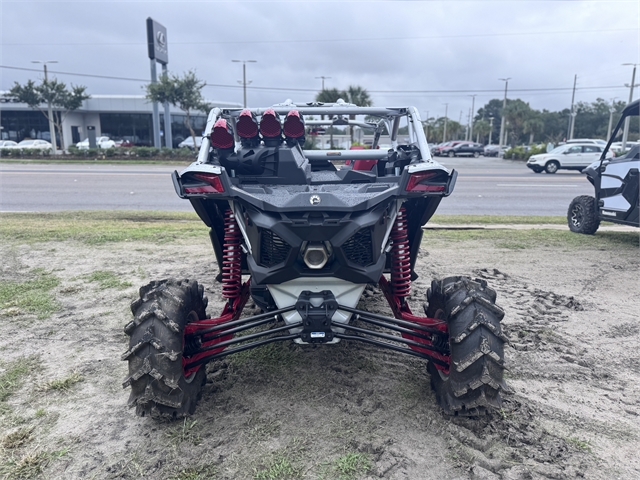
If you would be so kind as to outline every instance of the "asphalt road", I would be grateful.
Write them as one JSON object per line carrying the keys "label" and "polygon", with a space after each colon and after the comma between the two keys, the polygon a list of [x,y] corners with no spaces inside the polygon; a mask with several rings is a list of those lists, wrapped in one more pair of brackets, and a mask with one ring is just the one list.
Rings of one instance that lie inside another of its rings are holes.
{"label": "asphalt road", "polygon": [[[80,165],[58,164],[8,164],[0,164],[0,211],[127,210],[155,210],[192,211],[190,203],[176,196],[169,174],[174,170],[181,170],[186,165],[128,165],[86,164]],[[593,194],[593,189],[583,174],[571,171],[560,171],[553,175],[533,173],[521,162],[482,157],[478,159],[448,158],[437,158],[442,164],[459,172],[458,180],[453,194],[442,201],[437,213],[448,214],[503,215],[565,215],[569,204],[576,195]]]}

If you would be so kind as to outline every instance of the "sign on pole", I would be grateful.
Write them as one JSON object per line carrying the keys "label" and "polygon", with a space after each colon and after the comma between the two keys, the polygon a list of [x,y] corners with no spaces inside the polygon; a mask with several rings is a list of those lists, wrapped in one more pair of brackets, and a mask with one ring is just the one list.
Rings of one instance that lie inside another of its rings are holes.
{"label": "sign on pole", "polygon": [[165,27],[149,17],[147,20],[147,30],[148,52],[149,58],[158,62],[166,66],[168,62],[167,31]]}
{"label": "sign on pole", "polygon": [[[162,63],[164,71],[168,62],[167,32],[165,27],[149,17],[147,20],[147,31],[148,53],[150,59],[151,69],[151,83],[157,83],[156,62]],[[152,117],[153,129],[154,147],[161,148],[159,111],[157,103],[152,102],[153,110]],[[170,130],[171,121],[168,104],[165,104],[165,129]],[[167,147],[171,149],[171,141],[165,142]],[[168,139],[172,138],[169,132]]]}

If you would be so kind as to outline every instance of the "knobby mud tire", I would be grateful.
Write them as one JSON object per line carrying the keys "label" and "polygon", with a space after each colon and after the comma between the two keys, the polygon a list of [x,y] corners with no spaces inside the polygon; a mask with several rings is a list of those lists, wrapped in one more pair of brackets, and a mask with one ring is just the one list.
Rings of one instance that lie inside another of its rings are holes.
{"label": "knobby mud tire", "polygon": [[485,280],[456,276],[433,282],[427,293],[428,303],[425,307],[427,315],[432,318],[439,318],[446,320],[448,327],[451,364],[448,375],[443,374],[431,361],[428,365],[432,387],[435,391],[438,403],[447,415],[473,416],[486,414],[490,410],[499,409],[502,404],[501,392],[509,390],[503,378],[504,364],[504,345],[508,340],[501,327],[501,322],[505,312],[495,304],[496,292],[488,286]]}
{"label": "knobby mud tire", "polygon": [[182,362],[184,343],[183,331],[186,325],[191,322],[206,318],[207,299],[203,296],[204,290],[196,281],[186,280],[166,279],[152,282],[140,288],[138,299],[132,302],[131,309],[135,319],[125,326],[125,333],[130,336],[129,350],[122,355],[123,360],[128,361],[129,375],[123,383],[123,387],[132,387],[128,406],[136,408],[136,413],[140,416],[150,416],[154,418],[175,419],[194,413],[196,405],[202,393],[202,389],[206,379],[206,370],[204,366],[185,379]]}
{"label": "knobby mud tire", "polygon": [[600,219],[598,218],[596,206],[596,200],[593,196],[583,195],[573,199],[568,209],[567,218],[569,228],[572,232],[590,235],[595,234],[600,225]]}

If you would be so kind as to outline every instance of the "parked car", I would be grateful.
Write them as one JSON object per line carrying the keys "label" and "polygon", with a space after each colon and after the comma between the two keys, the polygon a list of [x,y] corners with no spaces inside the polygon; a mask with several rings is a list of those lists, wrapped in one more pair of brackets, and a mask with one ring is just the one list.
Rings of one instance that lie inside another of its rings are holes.
{"label": "parked car", "polygon": [[450,148],[444,149],[442,155],[446,150],[446,154],[450,157],[465,156],[472,156],[476,158],[484,154],[484,146],[480,144],[476,143],[468,143],[460,143]]}
{"label": "parked car", "polygon": [[20,142],[13,148],[22,149],[37,149],[45,151],[52,149],[52,144],[44,140],[37,139],[35,140],[24,140]]}
{"label": "parked car", "polygon": [[433,154],[437,156],[447,155],[448,153],[448,149],[449,149],[461,143],[473,143],[471,142],[470,142],[458,140],[457,141],[453,141],[445,142],[437,146],[434,153]]}
{"label": "parked car", "polygon": [[434,156],[438,156],[441,149],[445,147],[450,146],[453,142],[451,141],[447,141],[449,142],[442,142],[431,147],[430,151],[433,157]]}
{"label": "parked car", "polygon": [[13,148],[17,147],[18,143],[14,141],[8,140],[2,140],[4,141],[0,141],[0,148]]}
{"label": "parked car", "polygon": [[461,148],[460,145],[472,145],[474,142],[466,141],[453,141],[448,145],[439,149],[439,156],[447,156],[452,157],[456,156],[456,151],[455,153],[454,148]]}
{"label": "parked car", "polygon": [[[178,148],[190,148],[188,149],[194,150],[193,139],[194,138],[190,136],[178,144]],[[196,143],[196,148],[200,148],[202,140],[202,136],[197,136],[195,137]]]}
{"label": "parked car", "polygon": [[[640,228],[639,212],[640,208],[639,188],[640,150],[640,144],[635,143],[626,154],[612,158],[608,154],[608,145],[598,159],[584,170],[588,180],[594,187],[595,196],[585,195],[577,196],[571,203],[568,209],[567,216],[568,225],[571,231],[584,234],[594,234],[599,227],[601,220]],[[631,103],[623,110],[622,115],[612,135],[610,142],[615,138],[627,118],[640,115],[640,100]]]}
{"label": "parked car", "polygon": [[496,157],[501,156],[504,152],[503,148],[499,145],[488,145],[484,147],[484,156],[487,157]]}
{"label": "parked car", "polygon": [[610,148],[618,157],[618,155],[631,150],[631,148],[638,144],[638,142],[627,141],[626,146],[623,153],[622,144],[622,142],[613,142]]}
{"label": "parked car", "polygon": [[601,145],[602,147],[606,146],[607,142],[605,140],[597,139],[570,139],[563,143],[568,144],[592,144]]}
{"label": "parked car", "polygon": [[[559,169],[576,170],[581,171],[600,158],[603,151],[603,147],[592,143],[590,144],[566,144],[558,147],[547,153],[532,155],[527,162],[527,167],[537,173],[545,172],[551,174],[556,173]],[[611,158],[615,155],[610,150],[607,154],[607,158]]]}
{"label": "parked car", "polygon": [[[107,136],[101,136],[96,138],[96,144],[97,148],[101,148],[105,149],[108,148],[112,148],[116,146],[116,143]],[[77,143],[76,147],[80,149],[90,149],[89,142],[89,138]]]}
{"label": "parked car", "polygon": [[126,148],[135,146],[134,143],[128,140],[124,139],[114,139],[114,146],[117,147],[126,147]]}

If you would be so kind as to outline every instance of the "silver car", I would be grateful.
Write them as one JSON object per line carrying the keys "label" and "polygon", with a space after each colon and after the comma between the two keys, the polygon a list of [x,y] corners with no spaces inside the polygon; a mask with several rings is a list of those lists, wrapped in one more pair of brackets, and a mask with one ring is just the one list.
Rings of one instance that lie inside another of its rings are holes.
{"label": "silver car", "polygon": [[[603,147],[594,143],[584,144],[576,144],[573,143],[560,146],[547,153],[532,155],[527,162],[527,167],[537,173],[544,171],[549,174],[555,174],[559,169],[576,170],[581,171],[600,158],[603,150]],[[607,154],[607,158],[611,158],[613,154],[610,150]]]}

